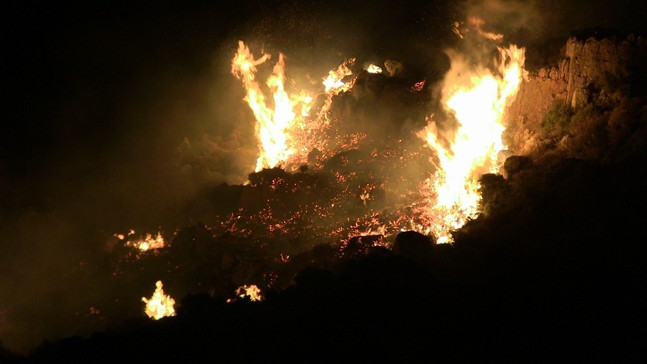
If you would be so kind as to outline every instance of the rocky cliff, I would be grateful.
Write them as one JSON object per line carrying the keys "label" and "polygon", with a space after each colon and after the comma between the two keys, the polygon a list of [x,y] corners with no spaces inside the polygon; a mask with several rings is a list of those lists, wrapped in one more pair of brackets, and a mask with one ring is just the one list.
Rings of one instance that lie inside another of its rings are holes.
{"label": "rocky cliff", "polygon": [[647,59],[647,41],[644,37],[631,35],[623,39],[611,38],[598,39],[594,37],[582,38],[570,37],[562,48],[559,62],[551,66],[528,71],[515,100],[508,110],[508,128],[504,137],[507,144],[515,154],[527,154],[535,152],[552,143],[558,142],[573,130],[557,130],[545,120],[547,113],[559,109],[565,118],[572,116],[582,109],[595,107],[598,112],[610,111],[625,98],[645,95],[646,80],[641,69]]}

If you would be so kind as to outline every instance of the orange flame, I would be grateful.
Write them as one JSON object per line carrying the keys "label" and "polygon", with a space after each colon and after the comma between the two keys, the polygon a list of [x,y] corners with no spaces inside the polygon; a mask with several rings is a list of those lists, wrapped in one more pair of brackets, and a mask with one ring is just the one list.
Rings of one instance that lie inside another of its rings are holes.
{"label": "orange flame", "polygon": [[146,304],[145,312],[148,317],[158,320],[164,317],[175,316],[175,310],[174,308],[175,300],[168,295],[165,295],[162,287],[163,285],[161,280],[156,282],[156,289],[150,299],[142,297],[142,301]]}
{"label": "orange flame", "polygon": [[422,135],[430,146],[438,153],[439,168],[434,177],[434,182],[427,181],[427,192],[436,196],[435,204],[428,213],[431,224],[430,228],[439,243],[452,242],[451,231],[461,227],[470,219],[475,218],[478,214],[478,205],[480,201],[478,178],[482,173],[497,173],[499,169],[497,162],[498,153],[505,148],[502,141],[502,134],[505,128],[502,122],[505,109],[515,96],[521,82],[525,58],[524,49],[512,45],[508,48],[499,48],[500,59],[495,73],[484,67],[474,68],[468,66],[467,62],[456,54],[450,54],[452,61],[450,70],[446,76],[443,101],[446,108],[456,116],[459,126],[451,144],[448,148],[439,137],[435,126],[430,120]]}
{"label": "orange flame", "polygon": [[337,94],[341,92],[349,90],[352,86],[354,80],[350,82],[344,82],[344,78],[353,74],[349,66],[355,62],[355,58],[351,58],[345,61],[334,70],[329,71],[328,76],[323,79],[323,84],[325,88],[325,92],[330,93]]}
{"label": "orange flame", "polygon": [[[256,67],[271,58],[269,54],[263,54],[260,59],[255,59],[248,47],[240,40],[238,50],[232,61],[232,74],[241,80],[246,91],[245,100],[252,110],[257,121],[256,130],[260,141],[259,156],[257,160],[255,171],[259,171],[265,168],[273,168],[286,162],[296,151],[290,138],[289,131],[294,126],[296,117],[307,115],[313,97],[302,94],[294,96],[288,95],[284,87],[285,79],[284,71],[285,65],[284,55],[279,54],[279,58],[266,82],[272,94],[273,106],[266,102],[264,92],[254,78],[257,71]],[[300,109],[301,113],[296,113],[294,109]]]}
{"label": "orange flame", "polygon": [[368,73],[377,74],[382,73],[382,68],[374,64],[370,64],[366,69],[366,70]]}
{"label": "orange flame", "polygon": [[150,250],[163,248],[165,245],[164,238],[159,231],[154,238],[152,234],[147,233],[144,238],[135,242],[129,242],[128,245],[132,245],[141,251],[146,251]]}
{"label": "orange flame", "polygon": [[243,298],[247,297],[252,301],[261,301],[263,298],[261,291],[256,285],[252,284],[253,285],[245,285],[241,286],[236,290],[236,294],[238,297]]}
{"label": "orange flame", "polygon": [[[326,98],[320,107],[311,116],[311,109],[314,103],[313,92],[302,91],[292,94],[287,93],[285,85],[285,57],[279,53],[278,60],[266,82],[267,87],[263,89],[256,79],[257,67],[269,60],[270,54],[264,54],[256,60],[247,46],[239,40],[239,47],[232,61],[232,74],[241,80],[246,91],[244,99],[252,110],[257,123],[256,132],[259,139],[259,155],[257,159],[255,170],[257,172],[265,168],[281,167],[287,170],[293,170],[308,162],[308,155],[314,148],[325,154],[329,140],[324,140],[326,127],[330,126],[329,111],[334,96],[347,91],[354,85],[355,77],[350,77],[353,73],[349,66],[356,62],[354,58],[347,59],[335,69],[330,71],[327,77],[321,78]],[[272,97],[272,102],[266,101],[264,89],[268,90]]]}

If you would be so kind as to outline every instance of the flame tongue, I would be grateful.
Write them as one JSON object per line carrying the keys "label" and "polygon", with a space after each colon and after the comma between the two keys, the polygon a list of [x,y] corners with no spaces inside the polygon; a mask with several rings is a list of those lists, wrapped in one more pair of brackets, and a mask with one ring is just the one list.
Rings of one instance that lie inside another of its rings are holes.
{"label": "flame tongue", "polygon": [[269,59],[271,55],[265,54],[260,59],[255,59],[246,45],[240,40],[238,50],[232,61],[232,74],[242,80],[247,93],[245,99],[252,110],[257,121],[256,129],[260,140],[260,155],[257,160],[256,171],[266,168],[273,168],[286,161],[290,155],[294,153],[294,149],[288,145],[287,130],[292,127],[296,114],[292,111],[295,105],[286,92],[284,86],[284,56],[279,53],[279,59],[267,81],[267,85],[273,95],[274,108],[266,103],[264,94],[255,78],[256,67]]}
{"label": "flame tongue", "polygon": [[502,134],[505,129],[502,120],[505,108],[516,94],[522,78],[522,69],[525,59],[524,50],[513,45],[506,49],[498,48],[501,57],[496,74],[485,68],[478,68],[466,73],[469,68],[461,58],[452,54],[452,65],[447,77],[444,92],[444,101],[446,108],[454,114],[459,124],[452,145],[446,148],[439,138],[434,124],[429,124],[423,134],[430,147],[436,150],[440,162],[433,186],[427,185],[428,192],[436,195],[436,201],[430,212],[431,229],[439,243],[451,242],[450,232],[464,225],[468,219],[476,217],[480,198],[477,179],[481,173],[498,173],[497,154],[503,149]]}

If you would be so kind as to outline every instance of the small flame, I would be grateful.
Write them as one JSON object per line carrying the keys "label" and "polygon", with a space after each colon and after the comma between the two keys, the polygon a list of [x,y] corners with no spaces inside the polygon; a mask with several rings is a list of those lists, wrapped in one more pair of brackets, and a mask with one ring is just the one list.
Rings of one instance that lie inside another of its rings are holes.
{"label": "small flame", "polygon": [[329,71],[329,73],[327,77],[323,79],[323,84],[325,88],[325,92],[335,94],[349,90],[352,86],[354,82],[344,82],[343,80],[344,78],[353,74],[352,70],[348,67],[355,62],[355,58],[350,58],[337,67],[337,69]]}
{"label": "small flame", "polygon": [[146,303],[145,312],[149,318],[154,318],[152,319],[158,320],[164,317],[175,316],[175,310],[174,308],[175,300],[168,295],[165,295],[162,287],[163,285],[161,280],[156,281],[156,289],[150,299],[142,297],[142,302]]}
{"label": "small flame", "polygon": [[382,73],[382,68],[374,64],[370,64],[366,69],[366,70],[368,73],[377,74]]}
{"label": "small flame", "polygon": [[470,17],[468,20],[470,24],[474,27],[479,35],[484,38],[495,41],[499,41],[503,39],[503,35],[501,34],[490,32],[485,31],[481,28],[485,23],[485,21],[477,17]]}
{"label": "small flame", "polygon": [[239,287],[236,291],[236,295],[241,298],[243,298],[247,297],[252,301],[261,301],[263,298],[261,291],[256,285],[252,284],[253,285],[244,285]]}
{"label": "small flame", "polygon": [[163,237],[159,231],[153,238],[152,234],[147,233],[144,239],[134,242],[129,242],[128,245],[132,245],[141,251],[146,251],[150,250],[164,248],[165,244]]}

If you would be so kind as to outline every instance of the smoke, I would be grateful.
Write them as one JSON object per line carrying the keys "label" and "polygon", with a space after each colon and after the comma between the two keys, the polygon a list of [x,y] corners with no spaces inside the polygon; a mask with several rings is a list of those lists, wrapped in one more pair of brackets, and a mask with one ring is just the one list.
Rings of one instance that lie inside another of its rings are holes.
{"label": "smoke", "polygon": [[[462,12],[465,16],[466,21],[472,23],[476,30],[481,35],[487,31],[480,27],[484,25],[489,29],[493,29],[494,32],[500,34],[502,38],[514,37],[523,31],[534,32],[539,31],[543,23],[543,18],[539,11],[538,5],[541,1],[532,0],[528,1],[494,0],[468,0],[461,4]],[[482,23],[474,22],[474,18],[482,19]]]}

